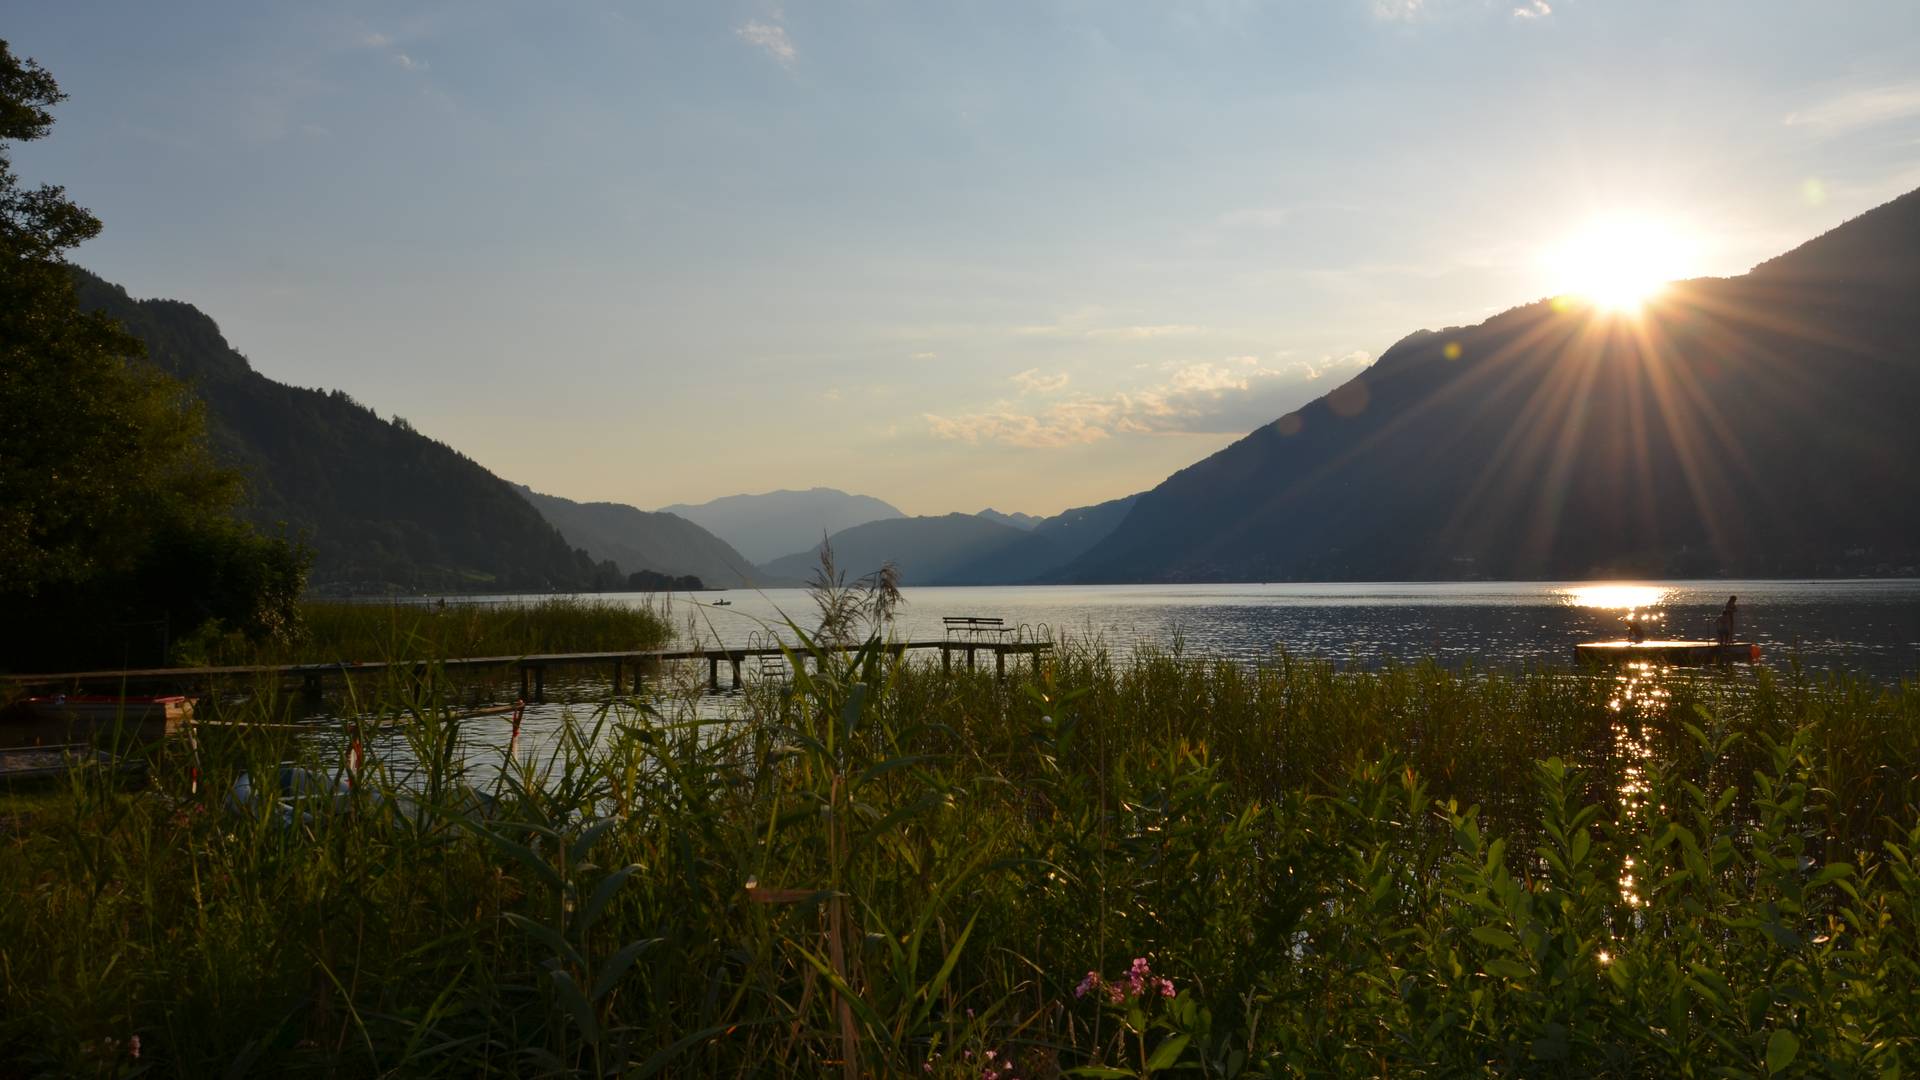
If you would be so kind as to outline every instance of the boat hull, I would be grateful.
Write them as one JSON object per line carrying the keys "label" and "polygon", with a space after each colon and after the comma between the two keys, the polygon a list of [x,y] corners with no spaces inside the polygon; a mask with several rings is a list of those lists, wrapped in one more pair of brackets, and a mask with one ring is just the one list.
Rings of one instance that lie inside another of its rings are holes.
{"label": "boat hull", "polygon": [[193,719],[193,702],[185,696],[128,697],[52,695],[28,698],[24,703],[28,712],[40,725],[78,734],[105,733],[118,729],[146,734],[170,734]]}

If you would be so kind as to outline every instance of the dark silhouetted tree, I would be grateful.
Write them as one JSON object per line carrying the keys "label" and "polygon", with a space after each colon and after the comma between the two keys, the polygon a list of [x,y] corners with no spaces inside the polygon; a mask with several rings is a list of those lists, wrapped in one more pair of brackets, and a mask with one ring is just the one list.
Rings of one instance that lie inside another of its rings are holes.
{"label": "dark silhouetted tree", "polygon": [[304,584],[305,555],[282,540],[262,537],[231,514],[240,490],[238,475],[217,466],[208,451],[202,410],[182,385],[141,361],[142,344],[108,317],[80,311],[65,252],[99,233],[100,221],[54,186],[26,187],[14,173],[8,143],[45,137],[62,94],[49,72],[0,43],[0,612],[0,666],[156,658],[166,645],[211,632],[238,632],[262,639],[297,631],[297,598]]}

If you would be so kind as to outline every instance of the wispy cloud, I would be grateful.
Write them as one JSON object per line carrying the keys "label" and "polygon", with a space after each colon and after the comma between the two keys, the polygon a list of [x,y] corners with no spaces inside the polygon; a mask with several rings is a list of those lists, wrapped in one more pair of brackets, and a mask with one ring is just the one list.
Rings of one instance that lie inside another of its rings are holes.
{"label": "wispy cloud", "polygon": [[359,40],[362,47],[383,54],[395,65],[410,71],[424,71],[428,69],[427,63],[398,48],[395,39],[390,35],[376,31],[367,31],[362,33]]}
{"label": "wispy cloud", "polygon": [[[995,443],[1026,448],[1061,448],[1088,444],[1121,435],[1234,434],[1252,430],[1292,409],[1326,377],[1354,373],[1371,361],[1366,353],[1356,352],[1317,360],[1270,364],[1255,357],[1236,357],[1221,361],[1188,364],[1169,371],[1161,383],[1105,395],[1081,394],[1034,408],[1003,400],[982,411],[960,414],[923,414],[931,435],[972,444]],[[1024,387],[1023,379],[1039,372],[1023,372],[1013,380]]]}
{"label": "wispy cloud", "polygon": [[1824,134],[1833,134],[1920,116],[1920,80],[1846,92],[1785,115],[1785,125],[1812,128]]}
{"label": "wispy cloud", "polygon": [[1018,387],[1021,396],[1055,393],[1065,388],[1069,381],[1069,375],[1063,372],[1047,375],[1036,368],[1023,371],[1013,376],[1011,380]]}
{"label": "wispy cloud", "polygon": [[1370,0],[1372,12],[1375,18],[1387,21],[1407,21],[1419,16],[1424,0]]}
{"label": "wispy cloud", "polygon": [[1512,14],[1514,18],[1524,20],[1542,18],[1551,15],[1553,10],[1547,0],[1529,0],[1529,2],[1513,9]]}
{"label": "wispy cloud", "polygon": [[791,66],[797,57],[797,52],[784,26],[777,21],[766,21],[754,19],[736,27],[735,32],[738,37],[765,52],[783,66]]}

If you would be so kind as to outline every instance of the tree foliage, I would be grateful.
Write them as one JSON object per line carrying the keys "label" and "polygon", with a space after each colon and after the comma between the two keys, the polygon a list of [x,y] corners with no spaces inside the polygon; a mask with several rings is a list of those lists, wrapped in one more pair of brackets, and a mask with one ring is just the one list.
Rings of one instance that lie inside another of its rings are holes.
{"label": "tree foliage", "polygon": [[141,360],[143,346],[108,316],[80,311],[64,252],[99,233],[101,223],[57,186],[26,187],[14,173],[7,143],[42,138],[52,126],[51,107],[63,98],[51,74],[31,60],[18,59],[0,40],[0,607],[9,613],[0,634],[0,665],[160,659],[170,644],[217,628],[262,637],[294,633],[306,556],[283,540],[262,537],[231,516],[241,492],[239,475],[219,467],[209,452],[202,409],[182,385]]}

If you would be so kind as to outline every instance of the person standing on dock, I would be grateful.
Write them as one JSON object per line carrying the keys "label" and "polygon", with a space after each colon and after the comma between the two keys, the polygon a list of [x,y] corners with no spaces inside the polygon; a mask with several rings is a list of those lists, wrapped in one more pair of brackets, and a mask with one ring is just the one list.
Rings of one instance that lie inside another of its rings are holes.
{"label": "person standing on dock", "polygon": [[1718,643],[1724,645],[1729,644],[1734,640],[1736,631],[1737,605],[1737,596],[1730,596],[1717,621],[1716,632]]}

